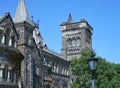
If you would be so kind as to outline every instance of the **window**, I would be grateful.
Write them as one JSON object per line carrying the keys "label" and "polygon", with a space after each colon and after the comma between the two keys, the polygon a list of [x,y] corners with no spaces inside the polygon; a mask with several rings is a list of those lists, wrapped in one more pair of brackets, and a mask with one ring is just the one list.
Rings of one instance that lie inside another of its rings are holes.
{"label": "window", "polygon": [[2,76],[3,74],[3,79],[6,79],[6,69],[3,69],[3,73]]}
{"label": "window", "polygon": [[80,41],[79,37],[76,41],[76,45],[79,46],[80,46]]}
{"label": "window", "polygon": [[68,47],[71,47],[72,46],[72,42],[71,39],[68,39]]}
{"label": "window", "polygon": [[12,78],[11,75],[12,77],[11,72],[9,69],[7,72],[7,80],[10,81],[10,79]]}
{"label": "window", "polygon": [[69,70],[67,70],[67,75],[69,75]]}
{"label": "window", "polygon": [[13,35],[12,40],[12,46],[15,47],[16,47],[15,35],[14,37]]}
{"label": "window", "polygon": [[76,46],[76,42],[74,38],[72,41],[72,46]]}
{"label": "window", "polygon": [[0,46],[2,43],[2,33],[0,33]]}
{"label": "window", "polygon": [[10,28],[8,28],[6,29],[5,38],[5,43],[8,47],[9,42],[10,30]]}
{"label": "window", "polygon": [[58,65],[57,67],[56,65],[56,71],[58,74],[59,69]]}
{"label": "window", "polygon": [[64,74],[64,68],[62,68],[62,74]]}
{"label": "window", "polygon": [[4,70],[0,69],[0,78],[2,78],[3,71]]}
{"label": "window", "polygon": [[0,30],[0,46],[2,44],[3,34],[3,30]]}

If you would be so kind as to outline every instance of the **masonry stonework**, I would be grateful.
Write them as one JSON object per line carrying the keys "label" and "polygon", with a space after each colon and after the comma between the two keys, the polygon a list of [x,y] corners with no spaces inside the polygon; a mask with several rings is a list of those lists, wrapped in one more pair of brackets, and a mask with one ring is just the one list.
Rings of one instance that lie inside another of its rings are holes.
{"label": "masonry stonework", "polygon": [[72,17],[70,13],[68,20],[68,22],[65,22],[60,25],[61,26],[62,38],[62,47],[61,52],[62,56],[70,61],[71,59],[75,57],[79,58],[81,56],[80,52],[82,51],[80,50],[87,49],[92,49],[92,33],[93,29],[88,23],[85,19],[83,19],[79,22],[74,22],[72,21]]}
{"label": "masonry stonework", "polygon": [[67,22],[65,22],[60,25],[62,34],[62,45],[61,54],[59,54],[50,50],[44,40],[39,30],[39,25],[33,19],[31,20],[28,13],[25,2],[25,0],[19,0],[15,16],[13,19],[10,15],[10,13],[6,13],[4,17],[0,17],[0,88],[70,88],[70,78],[71,80],[70,73],[70,64],[69,64],[73,57],[80,57],[82,53],[80,53],[82,49],[92,49],[92,32],[93,30],[86,20],[83,19],[79,22],[73,22],[71,14],[70,15]]}

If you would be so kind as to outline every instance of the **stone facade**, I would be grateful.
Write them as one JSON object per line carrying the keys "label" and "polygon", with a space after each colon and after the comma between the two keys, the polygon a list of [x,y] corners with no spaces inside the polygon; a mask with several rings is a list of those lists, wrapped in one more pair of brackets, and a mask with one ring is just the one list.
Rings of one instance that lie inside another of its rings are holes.
{"label": "stone facade", "polygon": [[82,49],[92,49],[92,33],[93,29],[88,23],[85,19],[83,19],[79,22],[73,22],[71,14],[70,13],[68,20],[68,22],[65,22],[60,25],[61,26],[62,38],[62,47],[61,52],[62,56],[70,61],[72,58],[77,57],[79,58],[81,55],[80,53]]}
{"label": "stone facade", "polygon": [[24,57],[17,48],[17,43],[18,37],[17,32],[14,25],[13,21],[9,13],[6,13],[5,16],[3,16],[0,20],[0,88],[19,88],[17,87],[22,84],[17,85],[19,84],[18,83],[22,80],[20,80],[20,72],[21,62],[24,58]]}
{"label": "stone facade", "polygon": [[25,4],[25,0],[19,0],[18,6],[16,12],[14,19],[11,18],[10,13],[5,14],[5,16],[1,17],[0,18],[0,88],[71,88],[69,87],[70,79],[70,70],[69,61],[74,57],[80,57],[80,51],[83,49],[91,49],[92,47],[91,39],[92,33],[92,27],[84,20],[79,21],[81,22],[77,22],[73,23],[71,14],[69,17],[68,22],[63,23],[61,24],[62,38],[62,47],[61,54],[59,54],[50,50],[44,40],[40,33],[39,29],[39,25],[34,21],[30,20],[28,12]]}
{"label": "stone facade", "polygon": [[39,29],[38,24],[37,24],[33,21],[30,20],[24,0],[19,0],[18,6],[16,12],[14,19],[12,19],[9,13],[5,14],[5,16],[0,18],[0,88],[46,88],[68,88],[69,78],[69,62],[60,55],[48,49],[47,45],[46,44],[39,31]]}

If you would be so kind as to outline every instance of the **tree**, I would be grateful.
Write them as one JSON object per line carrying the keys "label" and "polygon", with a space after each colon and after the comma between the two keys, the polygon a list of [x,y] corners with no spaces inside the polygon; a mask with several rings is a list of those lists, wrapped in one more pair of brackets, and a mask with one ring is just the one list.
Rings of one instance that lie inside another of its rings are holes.
{"label": "tree", "polygon": [[[95,88],[119,88],[120,86],[120,65],[118,64],[111,63],[106,61],[105,59],[101,57],[96,57],[99,59],[97,65],[97,69],[95,75]],[[82,50],[81,55],[81,57],[79,58],[72,58],[74,59],[70,62],[72,70],[72,75],[76,75],[77,76],[76,80],[73,81],[71,85],[71,88],[90,88],[91,84],[91,76],[88,65],[88,59],[92,53],[93,54],[96,55],[96,54],[93,50],[92,52],[88,50]]]}

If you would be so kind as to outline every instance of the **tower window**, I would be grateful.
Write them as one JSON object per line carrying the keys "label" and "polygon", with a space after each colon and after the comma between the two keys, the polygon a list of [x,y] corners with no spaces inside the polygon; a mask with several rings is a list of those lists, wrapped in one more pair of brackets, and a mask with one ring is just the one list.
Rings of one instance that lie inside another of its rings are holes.
{"label": "tower window", "polygon": [[68,39],[68,47],[71,47],[72,46],[72,42],[71,39]]}
{"label": "tower window", "polygon": [[77,40],[73,39],[72,44],[72,46],[76,46],[76,41]]}
{"label": "tower window", "polygon": [[79,46],[80,46],[80,41],[79,37],[76,41],[76,45]]}

